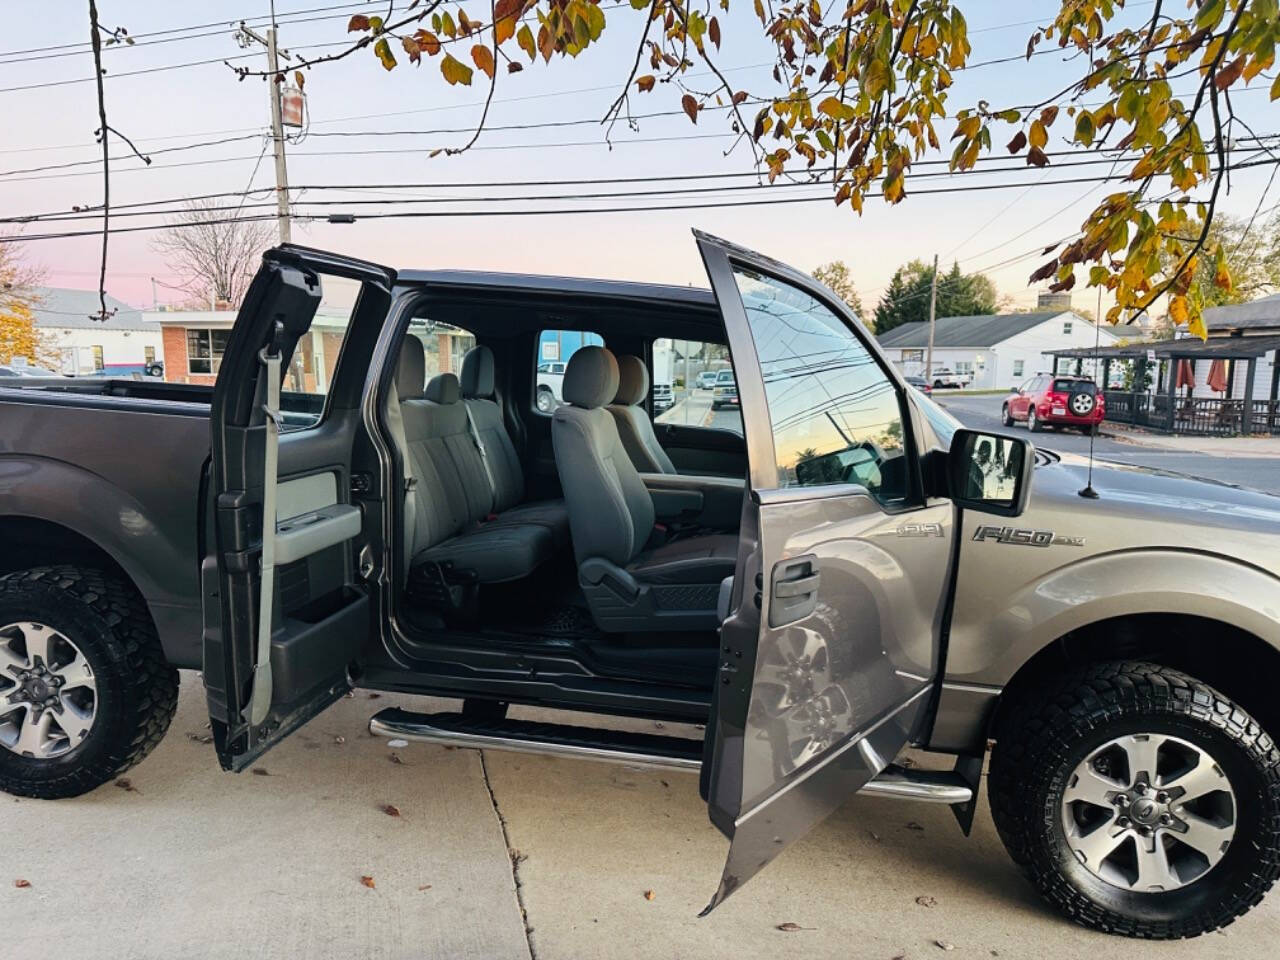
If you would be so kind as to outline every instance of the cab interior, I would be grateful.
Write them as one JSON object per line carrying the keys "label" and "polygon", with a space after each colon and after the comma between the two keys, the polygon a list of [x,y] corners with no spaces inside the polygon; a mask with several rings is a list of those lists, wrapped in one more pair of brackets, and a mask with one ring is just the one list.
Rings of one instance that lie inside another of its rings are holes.
{"label": "cab interior", "polygon": [[664,299],[512,289],[479,291],[436,287],[420,290],[387,353],[379,411],[393,466],[387,497],[394,535],[393,632],[402,659],[438,665],[443,655],[478,671],[509,671],[512,656],[544,677],[558,673],[569,686],[645,683],[682,691],[704,710],[717,662],[717,632],[735,568],[745,487],[746,453],[739,417],[736,430],[712,426],[711,391],[694,390],[655,423],[651,385],[655,359],[692,384],[701,364],[731,371],[722,320],[709,292],[689,290]]}

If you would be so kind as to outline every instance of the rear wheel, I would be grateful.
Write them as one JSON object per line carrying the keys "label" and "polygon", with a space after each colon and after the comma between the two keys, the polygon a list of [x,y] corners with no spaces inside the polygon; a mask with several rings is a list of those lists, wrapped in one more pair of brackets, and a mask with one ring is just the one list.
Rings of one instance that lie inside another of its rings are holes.
{"label": "rear wheel", "polygon": [[32,569],[0,578],[0,790],[27,797],[56,798],[80,795],[113,778],[143,759],[160,742],[175,712],[178,688],[178,672],[167,664],[144,601],[131,586],[95,570],[63,566]]}
{"label": "rear wheel", "polygon": [[1138,661],[1095,664],[1007,706],[998,721],[988,789],[995,823],[1007,850],[1047,900],[1078,923],[1107,932],[1154,939],[1190,937],[1224,926],[1259,903],[1280,873],[1280,749],[1245,711],[1209,686],[1168,667]]}
{"label": "rear wheel", "polygon": [[1037,416],[1034,405],[1028,408],[1027,420],[1028,430],[1031,432],[1040,432],[1043,426]]}
{"label": "rear wheel", "polygon": [[545,413],[549,413],[554,409],[555,403],[554,396],[550,389],[543,387],[538,389],[535,400],[538,411]]}

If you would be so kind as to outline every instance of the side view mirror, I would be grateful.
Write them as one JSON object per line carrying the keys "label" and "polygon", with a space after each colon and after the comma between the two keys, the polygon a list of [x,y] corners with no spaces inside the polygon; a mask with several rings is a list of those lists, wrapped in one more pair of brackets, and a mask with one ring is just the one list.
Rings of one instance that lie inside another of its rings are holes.
{"label": "side view mirror", "polygon": [[958,505],[981,512],[1010,517],[1018,516],[1024,511],[1029,494],[1034,463],[1034,446],[1026,440],[1006,435],[989,433],[962,428],[955,431],[948,456],[947,468],[949,492],[952,500]]}

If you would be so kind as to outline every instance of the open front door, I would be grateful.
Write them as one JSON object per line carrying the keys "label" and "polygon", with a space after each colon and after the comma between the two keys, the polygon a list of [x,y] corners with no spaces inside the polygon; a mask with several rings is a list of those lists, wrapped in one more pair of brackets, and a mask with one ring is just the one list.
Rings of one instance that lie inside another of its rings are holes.
{"label": "open front door", "polygon": [[212,401],[212,456],[203,515],[204,679],[216,747],[223,767],[238,771],[350,689],[351,677],[376,626],[368,587],[359,578],[357,553],[363,540],[364,511],[352,502],[351,457],[361,424],[360,403],[369,364],[364,345],[373,341],[385,317],[393,275],[381,267],[287,245],[267,253],[230,331],[209,331],[208,364],[218,373]]}
{"label": "open front door", "polygon": [[738,568],[723,629],[709,762],[704,782],[712,821],[732,840],[727,862],[710,910],[892,762],[926,712],[936,669],[953,515],[948,501],[925,501],[905,390],[857,319],[816,282],[788,267],[706,235],[696,235],[724,319],[737,378],[747,443],[750,495],[743,517]]}

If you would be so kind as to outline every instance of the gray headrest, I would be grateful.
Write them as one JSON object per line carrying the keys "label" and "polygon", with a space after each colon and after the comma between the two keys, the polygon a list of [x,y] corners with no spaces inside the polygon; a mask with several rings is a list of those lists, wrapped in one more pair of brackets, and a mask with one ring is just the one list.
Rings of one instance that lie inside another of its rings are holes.
{"label": "gray headrest", "polygon": [[461,387],[463,396],[467,398],[489,398],[494,394],[495,374],[495,364],[492,352],[487,346],[477,345],[468,351],[463,358],[461,373]]}
{"label": "gray headrest", "polygon": [[643,361],[637,357],[629,355],[618,356],[619,385],[612,403],[627,406],[639,404],[643,401],[649,391],[649,372]]}
{"label": "gray headrest", "polygon": [[619,375],[617,362],[613,354],[606,348],[597,346],[587,346],[578,349],[572,354],[565,371],[562,387],[563,400],[575,406],[590,409],[602,407],[612,401],[617,391]]}
{"label": "gray headrest", "polygon": [[438,404],[447,405],[457,403],[460,397],[460,388],[459,381],[456,375],[450,372],[446,372],[433,377],[427,384],[425,394],[427,399]]}
{"label": "gray headrest", "polygon": [[407,333],[400,349],[395,376],[395,386],[400,399],[414,399],[423,397],[425,374],[425,361],[423,343],[413,334]]}

